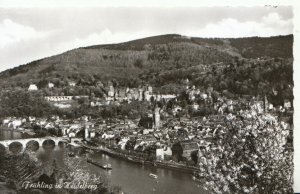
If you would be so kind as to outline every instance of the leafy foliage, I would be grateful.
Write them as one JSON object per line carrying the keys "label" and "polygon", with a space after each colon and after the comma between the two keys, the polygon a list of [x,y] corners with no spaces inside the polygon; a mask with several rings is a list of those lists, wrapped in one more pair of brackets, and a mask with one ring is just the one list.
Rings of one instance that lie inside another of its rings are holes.
{"label": "leafy foliage", "polygon": [[19,116],[17,117],[26,116],[37,116],[35,117],[47,116],[52,113],[53,108],[50,104],[45,101],[41,95],[42,94],[29,92],[22,90],[16,90],[18,91],[13,91],[5,92],[1,94],[0,113],[1,118],[2,117],[9,116]]}
{"label": "leafy foliage", "polygon": [[292,193],[293,161],[292,152],[290,152],[286,146],[287,138],[289,134],[289,130],[284,127],[273,115],[258,115],[247,111],[234,115],[228,115],[225,121],[227,127],[223,129],[218,129],[213,138],[205,140],[212,149],[208,151],[202,150],[200,159],[200,163],[202,174],[206,180],[206,185],[216,193]]}

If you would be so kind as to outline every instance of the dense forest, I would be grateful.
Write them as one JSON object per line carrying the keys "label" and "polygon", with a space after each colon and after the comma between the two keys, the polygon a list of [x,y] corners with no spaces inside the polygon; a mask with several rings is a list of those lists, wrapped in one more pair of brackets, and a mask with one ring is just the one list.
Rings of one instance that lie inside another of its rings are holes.
{"label": "dense forest", "polygon": [[[119,44],[107,45],[101,45],[75,49],[58,55],[42,59],[4,71],[0,73],[1,86],[19,86],[24,87],[31,83],[35,83],[40,81],[41,77],[45,79],[65,78],[78,81],[81,78],[92,77],[96,79],[103,80],[121,79],[126,82],[133,82],[128,78],[134,80],[149,72],[166,72],[174,69],[185,68],[202,65],[208,67],[212,64],[220,62],[227,64],[231,62],[235,57],[248,59],[249,58],[270,57],[292,58],[293,35],[264,38],[253,37],[251,38],[226,39],[208,39],[187,37],[174,34],[151,37]],[[152,80],[157,79],[154,76]]]}
{"label": "dense forest", "polygon": [[[99,45],[75,49],[58,55],[38,60],[0,73],[0,84],[2,96],[1,105],[14,94],[5,93],[4,91],[19,90],[26,90],[31,83],[36,84],[40,90],[38,95],[87,95],[93,97],[103,97],[106,92],[104,87],[108,82],[112,82],[114,86],[135,88],[147,84],[153,86],[155,92],[162,93],[181,93],[187,86],[186,80],[189,80],[189,85],[194,85],[198,88],[205,89],[212,87],[217,91],[235,96],[246,95],[266,95],[276,105],[282,104],[284,99],[293,100],[293,39],[293,35],[264,38],[254,37],[248,38],[226,39],[217,38],[213,39],[197,38],[171,34],[146,38],[118,44],[104,45]],[[49,89],[47,86],[50,82],[54,84],[55,88]],[[75,87],[68,86],[71,81],[76,83]],[[7,104],[17,104],[13,100]],[[278,95],[274,95],[274,91],[279,91]],[[31,97],[24,94],[26,99]]]}

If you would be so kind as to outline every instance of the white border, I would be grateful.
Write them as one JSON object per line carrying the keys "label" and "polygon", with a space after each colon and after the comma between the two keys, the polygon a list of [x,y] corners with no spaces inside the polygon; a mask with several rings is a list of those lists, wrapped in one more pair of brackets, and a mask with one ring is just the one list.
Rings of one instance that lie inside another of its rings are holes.
{"label": "white border", "polygon": [[294,111],[295,109],[294,118],[294,147],[295,151],[294,158],[294,189],[295,193],[300,191],[300,133],[299,129],[300,123],[300,108],[299,93],[300,89],[298,84],[300,83],[300,68],[297,64],[300,62],[299,55],[300,50],[299,31],[299,26],[300,22],[299,20],[300,16],[299,12],[300,5],[300,1],[294,0],[253,0],[251,1],[231,0],[164,0],[97,0],[0,0],[0,7],[84,7],[82,6],[88,7],[92,6],[103,7],[142,7],[146,6],[155,7],[185,7],[216,6],[252,6],[275,5],[279,6],[282,5],[292,5],[294,9],[294,98]]}

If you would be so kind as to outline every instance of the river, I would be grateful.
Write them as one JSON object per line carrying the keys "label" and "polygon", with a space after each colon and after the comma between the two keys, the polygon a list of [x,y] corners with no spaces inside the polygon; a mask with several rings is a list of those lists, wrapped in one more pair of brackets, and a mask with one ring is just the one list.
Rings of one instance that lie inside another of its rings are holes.
{"label": "river", "polygon": [[[98,175],[102,174],[106,174],[111,185],[120,186],[125,193],[134,194],[151,194],[155,193],[160,194],[207,194],[208,192],[203,189],[197,182],[193,181],[191,174],[175,170],[154,167],[154,166],[145,165],[134,163],[107,155],[102,153],[85,153],[77,148],[69,148],[76,152],[83,164],[87,165],[87,170]],[[69,149],[56,146],[53,151],[45,150],[41,147],[39,149],[36,153],[37,158],[45,164],[51,164],[54,159],[57,161],[58,165],[64,165],[63,162],[64,152],[68,152]],[[102,163],[111,163],[113,170],[108,171],[86,162],[86,157],[90,157]],[[14,137],[21,137],[21,133],[16,131],[12,132],[1,132],[1,136],[0,139],[18,139]],[[150,178],[148,173],[153,173],[157,175],[157,179]]]}

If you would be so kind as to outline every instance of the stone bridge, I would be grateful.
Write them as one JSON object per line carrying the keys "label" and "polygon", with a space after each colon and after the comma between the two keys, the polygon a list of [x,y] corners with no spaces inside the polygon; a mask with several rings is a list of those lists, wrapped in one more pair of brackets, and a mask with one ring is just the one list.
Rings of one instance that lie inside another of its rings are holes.
{"label": "stone bridge", "polygon": [[34,146],[36,151],[38,148],[47,144],[50,144],[55,147],[61,144],[68,144],[72,143],[77,140],[78,141],[82,140],[74,137],[70,142],[69,138],[65,137],[44,137],[42,138],[34,138],[24,139],[4,140],[0,141],[0,147],[7,149],[11,151],[13,151],[10,149],[13,149],[17,147],[17,152],[19,152],[23,151],[28,148]]}

